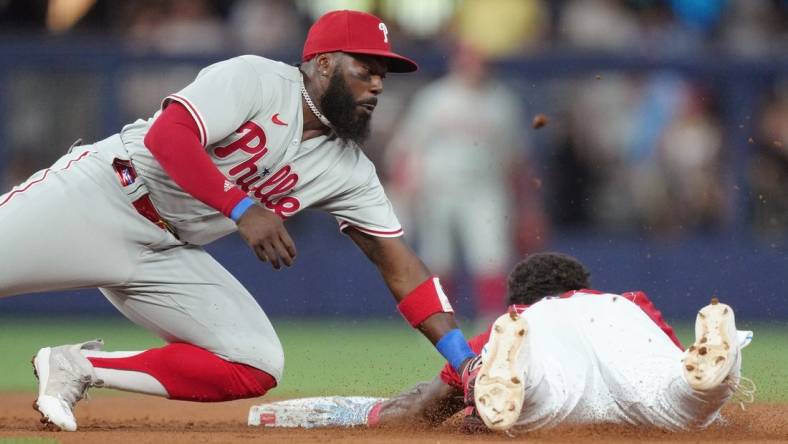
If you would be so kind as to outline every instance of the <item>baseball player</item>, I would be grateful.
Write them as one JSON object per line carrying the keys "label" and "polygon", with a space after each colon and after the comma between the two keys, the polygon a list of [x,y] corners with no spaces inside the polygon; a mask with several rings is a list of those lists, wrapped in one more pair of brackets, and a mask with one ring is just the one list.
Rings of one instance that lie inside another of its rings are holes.
{"label": "baseball player", "polygon": [[378,268],[406,320],[429,339],[458,372],[475,355],[457,327],[450,304],[437,279],[400,238],[403,232],[371,163],[361,150],[387,72],[414,72],[418,67],[412,60],[392,52],[387,26],[374,15],[345,10],[330,12],[318,19],[308,31],[301,65],[293,66],[255,56],[240,56],[208,66],[184,89],[165,98],[153,117],[126,125],[118,134],[87,146],[75,146],[51,167],[41,171],[0,197],[0,296],[49,290],[95,287],[127,318],[161,336],[169,345],[156,349],[126,352],[103,352],[101,340],[40,349],[32,361],[40,384],[35,406],[50,427],[72,431],[77,428],[72,409],[91,385],[194,401],[219,401],[260,396],[277,385],[283,373],[284,353],[272,325],[251,294],[203,249],[203,245],[237,230],[259,258],[276,268],[293,265],[297,250],[283,222],[305,208],[319,208],[334,215],[341,231],[348,235]]}
{"label": "baseball player", "polygon": [[496,318],[506,298],[504,280],[512,259],[512,227],[509,222],[516,206],[512,194],[512,178],[522,174],[525,169],[522,153],[524,135],[522,131],[523,113],[516,94],[493,75],[483,53],[468,43],[458,43],[450,62],[450,74],[430,84],[416,94],[387,151],[393,198],[418,216],[418,251],[425,261],[450,284],[458,271],[459,257],[463,257],[472,278],[477,316],[486,320],[485,325]]}
{"label": "baseball player", "polygon": [[[741,385],[741,348],[749,343],[752,332],[736,332],[733,309],[716,301],[700,310],[696,322],[696,342],[685,351],[671,328],[643,292],[609,294],[587,289],[589,276],[584,266],[573,258],[555,253],[533,254],[515,267],[508,280],[510,312],[498,318],[488,332],[469,341],[473,349],[480,352],[468,373],[475,381],[473,400],[463,420],[464,430],[531,430],[563,424],[614,423],[651,426],[673,430],[704,428],[718,418],[721,407]],[[250,409],[250,425],[297,427],[409,424],[436,425],[465,407],[460,375],[446,366],[436,378],[388,400],[360,397],[307,398],[260,405]]]}

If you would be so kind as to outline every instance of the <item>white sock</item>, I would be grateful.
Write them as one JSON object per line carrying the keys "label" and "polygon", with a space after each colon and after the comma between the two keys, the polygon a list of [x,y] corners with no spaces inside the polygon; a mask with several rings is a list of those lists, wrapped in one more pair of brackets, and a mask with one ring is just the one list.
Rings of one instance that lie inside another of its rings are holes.
{"label": "white sock", "polygon": [[[162,384],[149,374],[141,372],[97,367],[94,366],[94,370],[98,379],[103,381],[101,387],[164,397],[170,397]],[[90,350],[81,350],[81,354],[87,358],[91,357],[102,358],[124,358],[133,356],[143,352],[139,351],[114,351],[110,352]]]}

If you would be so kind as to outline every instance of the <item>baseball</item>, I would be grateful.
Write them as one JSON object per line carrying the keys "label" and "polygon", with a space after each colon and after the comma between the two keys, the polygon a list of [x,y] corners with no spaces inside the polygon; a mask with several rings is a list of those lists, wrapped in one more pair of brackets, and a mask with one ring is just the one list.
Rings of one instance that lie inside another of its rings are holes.
{"label": "baseball", "polygon": [[543,127],[548,124],[548,119],[546,115],[542,114],[538,114],[533,118],[532,125],[534,129],[538,129]]}

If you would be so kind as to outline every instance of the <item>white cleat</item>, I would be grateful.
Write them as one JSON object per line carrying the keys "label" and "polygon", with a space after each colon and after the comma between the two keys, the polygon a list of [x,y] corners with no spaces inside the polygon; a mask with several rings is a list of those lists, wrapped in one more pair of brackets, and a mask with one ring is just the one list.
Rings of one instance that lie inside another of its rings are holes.
{"label": "white cleat", "polygon": [[479,415],[490,430],[508,430],[518,419],[524,403],[524,385],[528,340],[528,322],[514,311],[508,313],[501,316],[494,323],[486,347],[486,354],[482,354],[482,364],[475,382],[474,391],[475,406]]}
{"label": "white cleat", "polygon": [[77,344],[41,348],[33,358],[34,373],[39,382],[39,394],[33,406],[42,416],[41,421],[47,429],[71,431],[77,430],[77,424],[73,412],[74,405],[84,397],[88,388],[95,385],[101,385],[101,381],[97,378],[90,362],[79,351],[83,349],[94,350],[100,350],[103,345],[101,339]]}
{"label": "white cleat", "polygon": [[[725,381],[734,384],[738,383],[738,371],[741,362],[740,349],[741,341],[736,331],[734,312],[728,305],[721,303],[714,297],[710,304],[700,310],[696,319],[694,344],[688,348],[682,361],[684,377],[692,388],[699,391],[707,391],[715,388]],[[733,376],[734,380],[729,380],[729,376]]]}

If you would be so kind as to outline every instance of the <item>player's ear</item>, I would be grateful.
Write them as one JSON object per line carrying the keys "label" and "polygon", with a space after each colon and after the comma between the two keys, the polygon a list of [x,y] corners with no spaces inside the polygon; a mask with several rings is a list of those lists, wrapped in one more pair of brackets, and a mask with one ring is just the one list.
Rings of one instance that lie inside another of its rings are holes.
{"label": "player's ear", "polygon": [[335,68],[337,61],[336,53],[324,53],[318,55],[315,60],[317,69],[320,76],[324,77],[328,77],[332,73]]}

